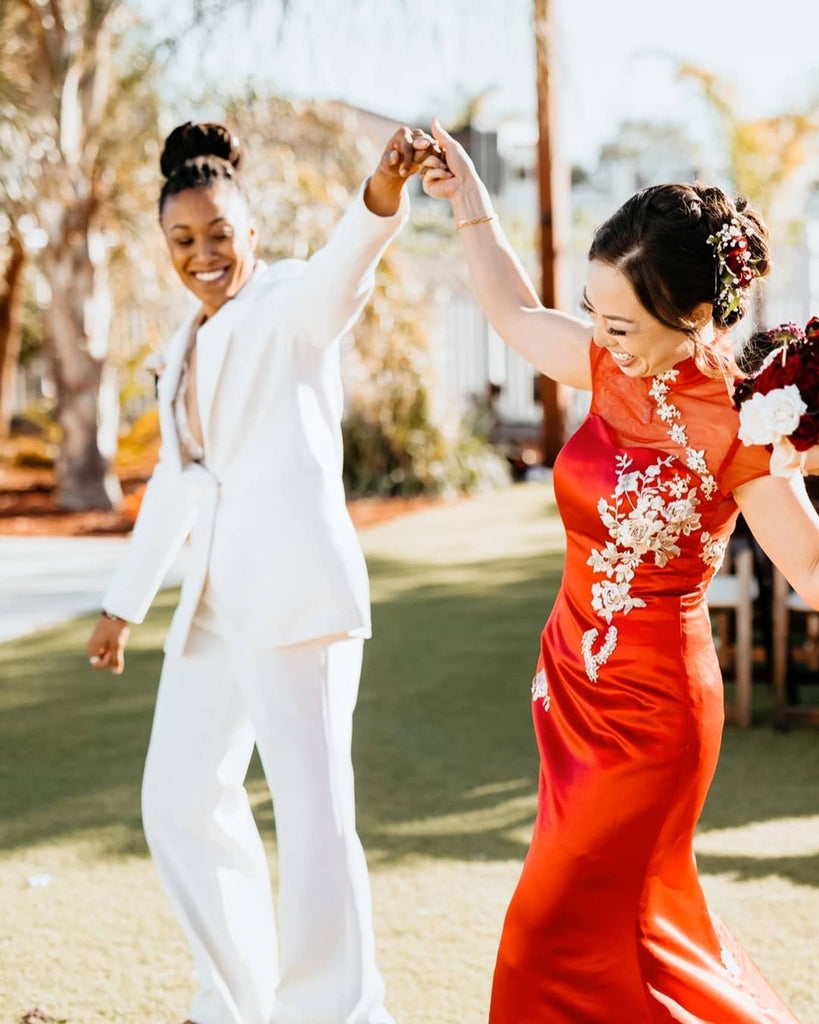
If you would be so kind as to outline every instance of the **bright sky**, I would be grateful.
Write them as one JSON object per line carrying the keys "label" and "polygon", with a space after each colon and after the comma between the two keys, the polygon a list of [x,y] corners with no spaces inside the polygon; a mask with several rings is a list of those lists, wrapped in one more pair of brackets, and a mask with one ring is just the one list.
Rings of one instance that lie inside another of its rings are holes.
{"label": "bright sky", "polygon": [[[218,44],[196,58],[230,87],[249,73],[260,84],[266,80],[281,94],[338,98],[409,122],[436,112],[444,119],[458,115],[467,99],[487,90],[486,113],[490,120],[535,109],[531,0],[290,0],[293,13],[279,36],[279,0],[256,0],[255,13],[220,27]],[[798,107],[819,93],[819,5],[806,0],[553,0],[557,16],[561,106],[560,141],[568,160],[591,164],[601,143],[613,137],[621,120],[641,118],[681,121],[696,139],[708,139],[703,109],[692,86],[675,83],[673,70],[679,60],[693,62],[732,80],[748,117]],[[163,0],[144,0],[146,6],[168,11]]]}

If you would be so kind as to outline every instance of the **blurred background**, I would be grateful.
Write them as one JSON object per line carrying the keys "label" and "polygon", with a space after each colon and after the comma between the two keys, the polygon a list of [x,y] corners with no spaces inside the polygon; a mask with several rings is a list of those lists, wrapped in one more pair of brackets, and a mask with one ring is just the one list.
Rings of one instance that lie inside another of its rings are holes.
{"label": "blurred background", "polygon": [[[189,301],[172,272],[157,223],[158,156],[163,135],[183,119],[224,119],[238,132],[247,150],[246,177],[266,259],[307,255],[322,243],[397,123],[427,125],[435,114],[466,144],[489,187],[503,223],[547,301],[576,311],[593,227],[636,189],[661,180],[707,179],[747,194],[768,218],[775,242],[775,264],[758,321],[805,320],[819,305],[819,71],[813,45],[819,14],[793,0],[779,3],[775,19],[762,0],[741,6],[695,0],[672,12],[640,0],[611,5],[585,0],[510,0],[502,5],[424,0],[195,0],[170,6],[153,0],[5,0],[0,9],[0,526],[3,532],[121,532],[129,528],[158,448],[153,379],[144,364],[165,342]],[[381,266],[375,300],[345,347],[347,482],[349,495],[453,494],[537,474],[584,412],[584,399],[543,382],[491,332],[470,294],[447,207],[425,198],[415,183],[411,224]]]}

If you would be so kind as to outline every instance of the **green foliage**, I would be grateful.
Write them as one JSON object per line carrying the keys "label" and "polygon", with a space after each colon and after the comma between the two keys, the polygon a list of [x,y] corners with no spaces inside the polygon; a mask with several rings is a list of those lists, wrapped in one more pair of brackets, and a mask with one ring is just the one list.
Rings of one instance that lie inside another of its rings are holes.
{"label": "green foliage", "polygon": [[400,495],[469,493],[508,484],[510,479],[508,465],[484,439],[472,432],[467,421],[459,421],[453,437],[431,421],[428,412],[423,409],[423,392],[419,392],[416,401],[397,409],[385,403],[380,409],[366,410],[360,407],[353,410],[344,420],[344,483],[348,495]]}

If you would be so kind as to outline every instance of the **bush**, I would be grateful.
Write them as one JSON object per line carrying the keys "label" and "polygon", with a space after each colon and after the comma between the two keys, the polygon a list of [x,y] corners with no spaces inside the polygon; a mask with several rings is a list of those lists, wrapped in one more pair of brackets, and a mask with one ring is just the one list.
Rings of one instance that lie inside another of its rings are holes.
{"label": "bush", "polygon": [[433,423],[426,410],[426,392],[419,390],[411,407],[411,415],[405,420],[394,418],[394,411],[384,407],[384,414],[379,416],[360,408],[351,412],[344,421],[344,483],[348,495],[410,496],[420,494],[448,494],[469,493],[507,485],[510,481],[508,463],[465,421],[459,422],[451,436],[440,426]]}

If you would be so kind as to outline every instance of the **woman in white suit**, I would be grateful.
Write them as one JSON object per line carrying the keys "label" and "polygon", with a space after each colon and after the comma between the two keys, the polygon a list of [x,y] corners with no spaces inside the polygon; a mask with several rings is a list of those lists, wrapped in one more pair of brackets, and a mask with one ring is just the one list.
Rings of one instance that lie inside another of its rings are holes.
{"label": "woman in white suit", "polygon": [[[187,123],[170,133],[163,152],[160,220],[176,272],[200,303],[168,343],[158,394],[163,447],[128,547],[110,583],[87,650],[92,665],[121,673],[129,623],[142,621],[175,555],[190,532],[193,558],[169,632],[143,786],[143,820],[148,843],[168,895],[191,943],[199,987],[189,1018],[196,1024],[391,1024],[375,959],[367,867],[355,825],[351,738],[364,638],[371,635],[367,570],[345,504],[341,473],[339,340],[358,318],[370,294],[379,257],[408,216],[404,182],[424,164],[435,165],[434,144],[424,133],[403,128],[390,139],[379,163],[324,247],[308,261],[286,260],[266,266],[255,258],[256,231],[236,174],[241,160],[238,141],[221,125]],[[243,784],[255,742],[274,801],[279,857],[278,944],[268,867]]]}

